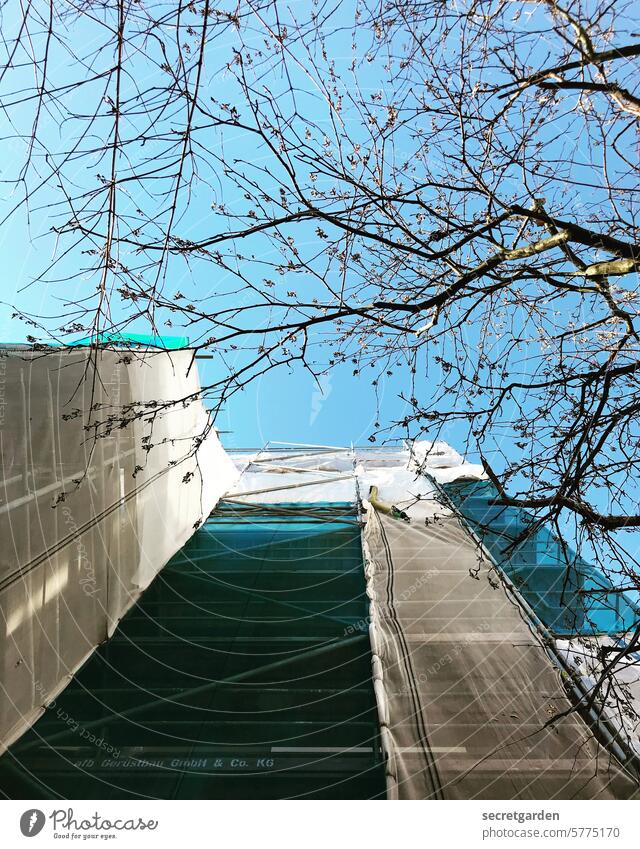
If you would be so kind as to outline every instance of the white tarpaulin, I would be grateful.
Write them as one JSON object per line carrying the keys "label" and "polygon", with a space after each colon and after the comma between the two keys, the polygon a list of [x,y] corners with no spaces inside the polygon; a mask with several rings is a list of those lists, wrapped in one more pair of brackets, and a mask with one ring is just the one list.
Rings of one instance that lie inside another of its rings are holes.
{"label": "white tarpaulin", "polygon": [[[404,482],[401,475],[391,486],[379,485],[378,500],[393,503],[410,517],[410,523],[385,515],[368,506],[364,536],[370,612],[374,678],[383,742],[388,758],[388,797],[406,799],[577,799],[638,798],[637,780],[601,745],[580,715],[573,711],[559,671],[532,622],[458,518],[432,496],[418,500],[398,491]],[[456,463],[451,467],[428,467],[429,474],[442,480],[471,473],[467,464]]]}
{"label": "white tarpaulin", "polygon": [[[3,482],[0,497],[0,625],[4,629],[0,665],[0,752],[18,738],[62,689],[94,649],[112,634],[118,622],[173,554],[185,543],[238,474],[223,450],[200,399],[197,373],[190,351],[94,350],[84,348],[38,351],[17,348],[0,348],[0,374],[3,390],[0,411],[0,458]],[[163,405],[181,398],[184,403]]]}

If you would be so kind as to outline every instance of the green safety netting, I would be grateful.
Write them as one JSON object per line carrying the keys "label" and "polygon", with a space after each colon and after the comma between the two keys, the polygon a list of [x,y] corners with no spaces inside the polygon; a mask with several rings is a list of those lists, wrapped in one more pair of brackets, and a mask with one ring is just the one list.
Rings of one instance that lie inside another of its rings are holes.
{"label": "green safety netting", "polygon": [[640,620],[640,612],[629,596],[619,591],[601,570],[588,563],[567,547],[545,526],[536,525],[535,517],[523,509],[498,503],[500,496],[495,486],[488,480],[464,480],[445,484],[441,487],[453,505],[484,545],[497,565],[508,577],[549,630],[557,636],[577,635],[618,634],[634,628]]}
{"label": "green safety netting", "polygon": [[373,687],[360,528],[353,504],[242,505],[224,501],[167,566],[121,623],[112,640],[101,646],[43,717],[0,761],[0,793],[11,798],[310,798],[368,798],[385,795],[385,784]]}

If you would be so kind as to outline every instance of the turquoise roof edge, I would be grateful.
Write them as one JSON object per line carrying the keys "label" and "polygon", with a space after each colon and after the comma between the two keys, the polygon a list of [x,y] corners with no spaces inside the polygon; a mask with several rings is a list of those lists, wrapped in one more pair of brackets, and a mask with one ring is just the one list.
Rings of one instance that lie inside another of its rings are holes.
{"label": "turquoise roof edge", "polygon": [[126,347],[139,346],[146,346],[170,350],[189,348],[189,336],[173,336],[132,333],[115,333],[103,332],[97,336],[87,337],[68,343],[72,346],[87,346],[93,344],[98,340],[100,344],[118,344]]}

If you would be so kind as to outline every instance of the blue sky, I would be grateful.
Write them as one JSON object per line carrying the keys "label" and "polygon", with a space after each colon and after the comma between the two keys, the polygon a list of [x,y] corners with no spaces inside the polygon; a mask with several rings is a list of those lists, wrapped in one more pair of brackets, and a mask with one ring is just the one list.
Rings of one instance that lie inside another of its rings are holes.
{"label": "blue sky", "polygon": [[[408,412],[399,394],[407,389],[407,372],[381,378],[375,394],[366,371],[354,377],[348,366],[335,369],[317,384],[307,371],[283,367],[255,381],[233,397],[217,420],[228,446],[261,445],[270,440],[348,444],[366,442],[379,421],[383,425]],[[59,221],[47,206],[61,196],[55,184],[41,191],[28,215],[24,206],[0,229],[0,255],[5,281],[0,309],[0,339],[21,341],[29,331],[39,338],[45,335],[10,317],[14,305],[29,313],[43,316],[42,323],[51,327],[62,300],[73,303],[91,291],[95,279],[85,269],[92,261],[78,249],[67,255],[49,228]],[[203,186],[195,191],[179,224],[179,235],[192,238],[222,229],[212,213],[211,203],[222,200],[234,211],[243,201],[221,178],[210,190]],[[200,298],[231,284],[212,263],[196,261],[189,263],[171,262],[167,282],[168,292],[183,291],[187,298]],[[33,117],[32,101],[12,110],[13,128],[2,113],[3,158],[0,164],[5,180],[15,175],[25,155],[25,141],[16,137],[21,133],[27,136]],[[42,116],[42,129],[53,150],[62,150],[79,132],[77,124],[59,121],[56,112]],[[81,159],[66,168],[72,182],[88,190],[94,189],[105,164],[92,162],[90,157]],[[227,138],[227,147],[217,151],[261,165],[263,153],[252,148],[252,142],[241,134]],[[69,105],[76,112],[87,112],[101,100],[99,80],[69,95]],[[206,74],[206,94],[212,97],[234,99],[234,91],[227,75],[211,67]],[[51,56],[51,72],[60,84],[84,75],[71,61],[69,55],[62,52]],[[359,83],[366,92],[379,89],[385,75],[375,61],[358,67]],[[70,38],[88,56],[98,37],[89,23],[74,23]],[[152,83],[157,72],[144,60],[127,83],[129,93],[135,93],[137,84]],[[468,435],[467,423],[460,421],[447,432],[426,434],[446,439],[462,450]],[[8,76],[5,84],[10,92],[32,83],[31,69],[26,67]],[[216,360],[203,360],[199,363],[203,385],[218,379],[222,365]],[[349,34],[337,36],[333,41],[338,61],[349,64]],[[5,184],[0,188],[0,218],[20,195]],[[50,282],[32,282],[55,255],[61,256]],[[107,138],[113,121],[105,105],[95,131]],[[428,405],[430,384],[434,377],[419,376],[418,391]],[[224,35],[219,45],[220,64],[234,39]],[[268,247],[260,243],[254,249],[260,260],[273,259]],[[160,332],[187,334],[195,339],[193,331],[176,326],[170,329],[159,326]],[[107,67],[113,56],[106,52],[95,67]],[[299,95],[312,106],[313,92],[303,88]],[[132,206],[143,201],[142,197],[125,197],[121,201]],[[275,91],[283,83],[279,77],[266,80]],[[2,21],[7,32],[19,22]],[[351,12],[345,4],[345,24],[351,20]],[[145,332],[149,327],[132,325],[129,329]],[[313,241],[312,227],[301,238]],[[116,316],[128,307],[115,303]],[[471,328],[467,338],[468,346],[475,344]],[[134,138],[135,125],[126,130]],[[285,276],[284,286],[295,285]],[[39,174],[45,168],[40,157]],[[256,267],[256,278],[264,272]],[[143,149],[134,148],[141,157]]]}
{"label": "blue sky", "polygon": [[[354,377],[350,368],[338,368],[316,381],[306,370],[282,367],[254,381],[231,399],[217,420],[227,446],[257,446],[273,440],[335,444],[365,444],[378,422],[385,423],[404,414],[406,405],[397,397],[405,387],[401,376],[380,380],[376,394],[366,373]],[[81,271],[90,264],[79,248],[66,255],[50,228],[59,221],[48,205],[59,200],[60,192],[54,183],[42,189],[28,210],[24,205],[5,222],[0,231],[0,259],[4,273],[0,310],[0,338],[4,341],[23,341],[28,333],[45,340],[47,333],[30,327],[11,314],[16,309],[39,317],[45,327],[54,327],[63,301],[73,303],[86,295],[92,284],[92,275]],[[11,111],[12,127],[4,114],[0,116],[4,143],[1,167],[3,180],[11,180],[22,165],[27,143],[17,135],[27,135],[34,116],[31,101]],[[172,263],[168,277],[168,291],[183,291],[187,298],[203,297],[225,284],[212,264],[195,262],[190,265]],[[194,193],[179,228],[181,236],[196,233],[211,226],[211,195],[202,189]],[[79,130],[71,121],[58,126],[55,114],[41,116],[41,130],[52,150],[63,150]],[[89,112],[100,99],[98,84],[88,85],[68,101],[76,112]],[[60,84],[78,77],[66,54],[53,54],[50,71]],[[91,161],[82,160],[69,168],[73,182],[90,190],[96,184]],[[0,189],[0,219],[4,217],[20,197],[21,188],[4,184]],[[5,80],[4,94],[32,84],[29,67]],[[220,377],[220,362],[204,359],[198,362],[203,385]],[[74,45],[86,39],[87,56],[96,37],[92,26],[76,23],[73,34]],[[250,140],[237,138],[233,155],[256,158]],[[229,80],[213,73],[207,80],[208,91],[217,96]],[[54,256],[61,256],[48,282],[35,281]],[[199,336],[192,331],[178,327],[157,329],[161,332]],[[239,200],[226,187],[222,198],[232,209]],[[32,180],[47,172],[40,159]],[[127,329],[147,332],[150,327],[135,323]],[[368,85],[377,85],[376,72],[370,68]],[[145,65],[140,66],[140,78],[151,73]],[[110,126],[108,121],[103,124],[106,134]],[[131,203],[141,202],[140,198],[131,198]],[[308,238],[313,239],[313,229],[309,229]],[[116,305],[116,315],[124,307]]]}

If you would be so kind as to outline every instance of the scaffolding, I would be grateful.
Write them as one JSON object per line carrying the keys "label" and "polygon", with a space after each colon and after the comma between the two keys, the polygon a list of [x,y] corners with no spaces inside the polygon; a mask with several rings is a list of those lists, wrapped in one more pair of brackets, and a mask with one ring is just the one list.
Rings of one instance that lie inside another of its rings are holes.
{"label": "scaffolding", "polygon": [[384,795],[384,776],[371,675],[359,522],[353,504],[243,504],[224,500],[198,532],[157,578],[109,642],[104,644],[55,703],[0,763],[0,788],[6,796],[26,798],[373,798]]}
{"label": "scaffolding", "polygon": [[[520,516],[506,523],[481,472],[446,446],[431,460],[402,448],[274,445],[235,454],[243,473],[208,519],[156,579],[119,627],[30,731],[0,762],[0,790],[15,797],[91,797],[212,798],[597,799],[638,797],[638,773],[623,741],[601,713],[580,710],[582,695],[564,665],[553,639],[567,632],[556,608],[575,606],[572,628],[585,627],[584,593],[570,591],[560,598],[547,580],[549,546],[536,543],[545,555],[536,586],[513,580],[528,562],[500,563],[495,546],[528,521]],[[619,605],[611,631],[628,624],[626,609]],[[557,629],[550,630],[535,610],[534,600]],[[478,509],[488,536],[479,538]]]}

